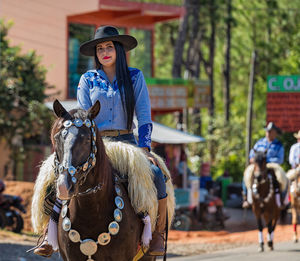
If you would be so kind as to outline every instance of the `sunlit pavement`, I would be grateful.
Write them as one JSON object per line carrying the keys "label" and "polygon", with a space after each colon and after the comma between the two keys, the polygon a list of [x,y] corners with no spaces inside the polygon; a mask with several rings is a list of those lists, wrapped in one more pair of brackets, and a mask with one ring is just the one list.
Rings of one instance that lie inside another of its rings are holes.
{"label": "sunlit pavement", "polygon": [[258,246],[256,245],[251,245],[247,247],[237,248],[226,251],[218,252],[210,254],[204,254],[195,256],[183,257],[168,257],[168,260],[181,261],[194,261],[198,260],[221,261],[254,261],[252,260],[259,261],[279,261],[283,260],[294,261],[300,261],[300,243],[287,242],[277,243],[275,241],[275,251],[269,251],[266,246],[265,252],[261,253],[257,252]]}

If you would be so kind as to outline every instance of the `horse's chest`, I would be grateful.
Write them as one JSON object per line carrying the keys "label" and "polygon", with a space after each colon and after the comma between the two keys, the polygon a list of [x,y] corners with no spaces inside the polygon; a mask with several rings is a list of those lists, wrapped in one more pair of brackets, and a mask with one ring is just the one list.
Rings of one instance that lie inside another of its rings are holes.
{"label": "horse's chest", "polygon": [[123,205],[116,200],[114,204],[110,204],[98,214],[92,213],[94,214],[89,215],[89,211],[77,215],[71,212],[70,216],[71,230],[65,231],[64,227],[64,218],[61,218],[59,226],[60,248],[63,253],[62,256],[68,257],[64,260],[84,261],[89,260],[114,260],[125,261],[132,260],[136,253],[140,235],[141,233],[141,222],[135,214],[132,208],[129,207],[129,201],[125,199]]}
{"label": "horse's chest", "polygon": [[256,179],[252,187],[252,191],[253,193],[254,199],[260,207],[263,207],[271,202],[272,199],[274,194],[274,190],[272,176],[270,175],[265,176],[267,177],[261,178],[259,181],[257,180]]}

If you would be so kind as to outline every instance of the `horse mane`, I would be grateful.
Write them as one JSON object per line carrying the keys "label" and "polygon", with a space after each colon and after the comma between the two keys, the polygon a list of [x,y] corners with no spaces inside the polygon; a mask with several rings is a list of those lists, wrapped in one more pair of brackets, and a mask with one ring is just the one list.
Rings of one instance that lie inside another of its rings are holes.
{"label": "horse mane", "polygon": [[[100,182],[103,184],[107,184],[109,181],[109,171],[111,167],[110,166],[109,160],[105,150],[105,147],[100,134],[97,129],[97,126],[95,126],[96,136],[97,140],[96,142],[97,152],[95,156],[96,156],[96,165],[93,171],[96,173],[101,173]],[[86,111],[82,109],[73,109],[63,117],[57,118],[54,122],[52,126],[51,133],[51,140],[54,151],[55,151],[56,146],[54,136],[61,130],[64,121],[73,119],[78,118],[82,119],[83,121],[88,118],[88,116],[87,111]]]}
{"label": "horse mane", "polygon": [[97,137],[96,145],[97,149],[96,158],[96,162],[97,162],[95,167],[94,170],[95,173],[101,173],[100,178],[100,182],[103,184],[107,184],[111,181],[111,177],[109,175],[111,172],[111,167],[109,159],[106,152],[104,144],[102,138],[100,134],[96,128],[96,133],[97,133],[96,137]]}

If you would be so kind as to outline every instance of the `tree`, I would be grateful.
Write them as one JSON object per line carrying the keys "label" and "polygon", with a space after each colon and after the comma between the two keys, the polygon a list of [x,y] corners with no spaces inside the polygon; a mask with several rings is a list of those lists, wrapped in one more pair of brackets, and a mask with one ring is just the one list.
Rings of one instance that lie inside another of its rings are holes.
{"label": "tree", "polygon": [[4,138],[5,142],[9,147],[11,153],[10,157],[13,163],[13,174],[16,174],[16,162],[21,159],[24,151],[23,139],[34,138],[42,139],[50,128],[51,120],[50,112],[43,103],[45,97],[44,90],[51,87],[46,82],[46,69],[40,65],[40,58],[32,51],[25,54],[21,54],[21,48],[17,46],[10,46],[7,36],[8,31],[12,23],[7,24],[2,20],[0,20],[0,110],[0,137]]}
{"label": "tree", "polygon": [[225,58],[226,66],[223,73],[225,78],[224,95],[225,115],[225,119],[226,123],[228,123],[230,119],[230,63],[231,41],[231,37],[232,17],[232,0],[227,0],[227,6],[226,33],[226,40],[227,42],[226,47]]}
{"label": "tree", "polygon": [[[156,26],[155,55],[161,58],[156,60],[155,68],[157,77],[164,78],[172,77],[171,72],[176,62],[177,69],[173,72],[173,77],[193,77],[206,80],[213,80],[213,93],[211,110],[201,108],[201,133],[207,142],[196,146],[195,151],[200,152],[200,158],[204,161],[210,160],[210,153],[208,144],[212,144],[214,160],[212,164],[213,175],[220,175],[228,168],[234,173],[235,180],[240,180],[245,166],[245,155],[247,100],[251,59],[252,53],[256,50],[257,58],[254,82],[252,128],[252,140],[250,146],[265,134],[263,127],[266,123],[266,80],[268,75],[285,74],[299,74],[300,60],[300,36],[299,31],[300,21],[299,0],[220,0],[216,1],[202,0],[186,0],[181,2],[187,7],[186,17],[181,21],[185,23],[181,27],[178,21],[160,24]],[[286,134],[281,138],[287,152],[293,138],[292,134]],[[192,122],[194,117],[188,117],[193,124],[189,124],[188,132],[197,133],[200,121]],[[177,0],[154,0],[168,4],[177,4]],[[198,51],[202,58],[198,64]],[[230,89],[228,83],[224,85],[224,80],[230,82]],[[176,48],[181,49],[174,55]],[[210,66],[213,62],[213,74]],[[183,33],[181,28],[187,28]],[[171,120],[165,123],[174,123]],[[195,20],[198,15],[199,21]],[[178,43],[176,47],[176,39]]]}

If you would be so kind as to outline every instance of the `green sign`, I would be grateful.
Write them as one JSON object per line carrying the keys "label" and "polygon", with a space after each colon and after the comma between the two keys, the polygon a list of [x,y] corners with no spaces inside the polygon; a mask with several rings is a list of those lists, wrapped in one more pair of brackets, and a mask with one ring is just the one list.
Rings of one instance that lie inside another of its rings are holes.
{"label": "green sign", "polygon": [[272,76],[268,76],[267,79],[267,91],[270,92],[300,92],[300,75],[283,76],[279,75],[274,75]]}

